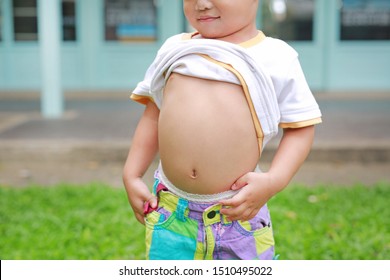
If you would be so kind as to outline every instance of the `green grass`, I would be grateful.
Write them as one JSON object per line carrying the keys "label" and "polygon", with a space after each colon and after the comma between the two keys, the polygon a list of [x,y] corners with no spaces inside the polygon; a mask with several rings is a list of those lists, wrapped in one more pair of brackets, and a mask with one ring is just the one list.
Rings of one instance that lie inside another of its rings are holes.
{"label": "green grass", "polygon": [[[53,187],[32,186],[27,188],[0,187],[0,259],[144,259],[144,229],[135,219],[128,204],[125,191],[98,184],[78,186],[61,185]],[[390,184],[382,183],[372,187],[359,186],[341,187],[329,187],[319,186],[313,187],[291,186],[269,202],[273,223],[276,242],[276,250],[281,259],[390,259],[390,211],[389,206]]]}
{"label": "green grass", "polygon": [[285,259],[390,259],[390,184],[383,183],[372,187],[359,186],[349,187],[317,187],[313,188],[293,187],[287,189],[270,202],[271,212],[274,222],[275,237],[277,246],[276,251]]}

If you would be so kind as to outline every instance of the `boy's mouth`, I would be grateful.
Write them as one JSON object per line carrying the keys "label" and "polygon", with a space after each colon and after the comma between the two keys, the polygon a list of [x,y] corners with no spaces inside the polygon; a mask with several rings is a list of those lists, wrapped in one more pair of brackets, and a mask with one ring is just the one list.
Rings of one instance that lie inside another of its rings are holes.
{"label": "boy's mouth", "polygon": [[201,22],[210,22],[220,18],[221,17],[211,16],[202,16],[198,18],[198,21]]}

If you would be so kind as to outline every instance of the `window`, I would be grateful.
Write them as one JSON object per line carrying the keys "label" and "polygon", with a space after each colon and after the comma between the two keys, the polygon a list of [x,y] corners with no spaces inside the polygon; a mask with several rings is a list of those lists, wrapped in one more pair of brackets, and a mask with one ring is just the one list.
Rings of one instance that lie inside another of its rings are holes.
{"label": "window", "polygon": [[390,40],[390,0],[344,0],[341,8],[340,40]]}
{"label": "window", "polygon": [[76,41],[77,37],[76,32],[76,9],[75,0],[62,0],[62,20],[63,36],[63,40],[66,41]]}
{"label": "window", "polygon": [[313,40],[313,23],[315,0],[263,0],[261,9],[262,13],[262,28],[265,34],[268,36],[279,38],[288,41],[309,41]]}
{"label": "window", "polygon": [[38,37],[37,11],[37,0],[13,0],[13,17],[14,33],[14,37],[15,41],[37,41]]}
{"label": "window", "polygon": [[[13,0],[13,13],[14,35],[14,41],[38,41],[38,35],[37,0]],[[76,41],[76,13],[75,0],[62,0],[62,19],[63,41]],[[1,20],[1,13],[0,15],[0,22]],[[0,35],[1,37],[1,30]],[[0,24],[1,27],[1,21]]]}
{"label": "window", "polygon": [[155,0],[105,0],[105,39],[109,41],[153,41],[157,39],[156,11]]}

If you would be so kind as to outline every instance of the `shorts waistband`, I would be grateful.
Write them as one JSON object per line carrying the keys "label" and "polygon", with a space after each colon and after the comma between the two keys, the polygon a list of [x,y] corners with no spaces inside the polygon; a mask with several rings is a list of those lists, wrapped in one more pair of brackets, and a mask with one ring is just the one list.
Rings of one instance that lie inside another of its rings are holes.
{"label": "shorts waistband", "polygon": [[[159,180],[167,187],[169,191],[178,196],[182,198],[192,202],[203,203],[213,203],[217,202],[221,200],[228,199],[232,197],[240,191],[235,189],[235,191],[231,190],[220,193],[212,194],[199,194],[189,193],[182,190],[178,188],[172,183],[169,180],[165,175],[162,168],[161,161],[155,174],[155,178]],[[261,172],[259,166],[256,166],[255,172]]]}
{"label": "shorts waistband", "polygon": [[[175,212],[176,218],[184,222],[187,217],[199,221],[203,221],[206,226],[212,224],[221,222],[224,224],[231,224],[231,222],[227,220],[225,216],[220,213],[220,210],[224,207],[220,204],[216,203],[206,203],[204,202],[200,203],[186,200],[185,198],[180,197],[173,193],[164,186],[163,183],[158,180],[156,181],[157,189],[157,196],[159,200],[159,204],[158,208],[163,209],[171,213]],[[151,212],[152,214],[156,212]]]}
{"label": "shorts waistband", "polygon": [[230,198],[234,196],[238,191],[236,191],[230,190],[225,192],[207,195],[203,194],[199,194],[189,193],[182,190],[178,188],[172,183],[169,180],[165,175],[162,168],[161,161],[160,163],[157,172],[156,176],[168,189],[170,191],[174,194],[180,197],[189,201],[201,203],[210,203],[217,202],[221,200]]}

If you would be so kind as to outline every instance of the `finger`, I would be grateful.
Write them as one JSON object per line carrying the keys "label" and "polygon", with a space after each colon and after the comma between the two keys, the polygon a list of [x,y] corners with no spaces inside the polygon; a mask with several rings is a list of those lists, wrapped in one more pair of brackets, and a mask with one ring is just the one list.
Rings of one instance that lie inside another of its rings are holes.
{"label": "finger", "polygon": [[244,187],[248,184],[249,179],[248,176],[249,178],[249,173],[246,173],[235,181],[231,188],[232,190],[236,190],[240,189]]}
{"label": "finger", "polygon": [[232,198],[219,201],[219,202],[222,206],[229,207],[235,207],[239,206],[241,202],[239,196],[237,199],[237,195],[233,197]]}
{"label": "finger", "polygon": [[252,219],[255,215],[253,213],[256,211],[249,209],[240,217],[240,220],[244,221],[248,221]]}
{"label": "finger", "polygon": [[230,216],[229,219],[234,220],[248,221],[249,220],[252,218],[252,213],[253,211],[249,209],[246,209],[244,210],[240,213],[236,214],[238,215]]}
{"label": "finger", "polygon": [[240,206],[233,208],[224,208],[220,210],[220,213],[228,218],[228,220],[236,220],[242,217],[243,215],[247,210],[245,206],[244,205],[240,205]]}
{"label": "finger", "polygon": [[150,207],[153,208],[157,208],[158,204],[158,201],[156,196],[152,195],[147,199],[146,203],[149,202]]}
{"label": "finger", "polygon": [[240,191],[232,197],[228,199],[225,199],[218,202],[223,206],[232,207],[237,207],[245,202],[245,192],[241,191]]}

